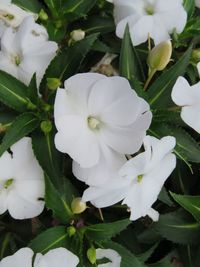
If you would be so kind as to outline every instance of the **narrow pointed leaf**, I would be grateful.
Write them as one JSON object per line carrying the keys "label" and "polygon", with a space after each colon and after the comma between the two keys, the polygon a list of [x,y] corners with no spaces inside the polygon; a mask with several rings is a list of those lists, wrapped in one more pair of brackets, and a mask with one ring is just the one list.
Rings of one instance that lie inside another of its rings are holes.
{"label": "narrow pointed leaf", "polygon": [[4,137],[0,146],[0,156],[15,143],[25,136],[29,134],[36,129],[39,125],[39,118],[32,113],[23,113],[23,114],[17,117],[12,123],[12,124],[7,131]]}

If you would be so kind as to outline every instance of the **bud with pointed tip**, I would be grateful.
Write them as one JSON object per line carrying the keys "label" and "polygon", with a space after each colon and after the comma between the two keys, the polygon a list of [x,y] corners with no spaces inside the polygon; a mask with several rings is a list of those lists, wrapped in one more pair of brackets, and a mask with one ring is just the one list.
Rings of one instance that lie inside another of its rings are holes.
{"label": "bud with pointed tip", "polygon": [[149,68],[152,70],[158,71],[162,71],[167,65],[170,61],[172,53],[172,45],[170,40],[162,42],[156,46],[150,51],[147,62],[148,62]]}
{"label": "bud with pointed tip", "polygon": [[85,202],[83,202],[81,198],[74,198],[71,204],[71,207],[73,214],[79,214],[85,211],[87,207]]}
{"label": "bud with pointed tip", "polygon": [[91,264],[95,264],[96,260],[96,249],[93,247],[92,247],[88,249],[87,252],[87,257]]}

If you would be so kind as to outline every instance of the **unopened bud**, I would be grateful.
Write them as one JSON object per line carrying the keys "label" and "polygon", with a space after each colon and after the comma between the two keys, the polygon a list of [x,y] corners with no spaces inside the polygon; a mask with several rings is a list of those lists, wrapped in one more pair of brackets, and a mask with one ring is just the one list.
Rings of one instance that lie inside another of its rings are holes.
{"label": "unopened bud", "polygon": [[75,227],[71,226],[67,228],[67,232],[69,236],[70,237],[74,236],[76,232],[76,231]]}
{"label": "unopened bud", "polygon": [[48,20],[48,15],[42,8],[39,13],[39,19],[44,21]]}
{"label": "unopened bud", "polygon": [[160,44],[156,46],[150,51],[147,62],[151,70],[162,71],[167,65],[170,61],[172,53],[172,45],[170,40],[162,42]]}
{"label": "unopened bud", "polygon": [[47,78],[47,84],[48,88],[52,90],[56,90],[61,84],[61,83],[60,79],[56,78]]}
{"label": "unopened bud", "polygon": [[81,40],[85,38],[85,31],[84,31],[80,29],[76,29],[78,30],[73,30],[70,34],[71,39],[76,42]]}
{"label": "unopened bud", "polygon": [[198,49],[193,50],[192,55],[192,61],[194,61],[196,63],[200,62],[200,48]]}
{"label": "unopened bud", "polygon": [[96,260],[96,249],[93,247],[92,247],[88,249],[87,252],[87,257],[91,264],[95,264]]}
{"label": "unopened bud", "polygon": [[52,129],[52,123],[49,121],[44,121],[42,122],[41,122],[40,126],[42,131],[46,134],[50,133]]}
{"label": "unopened bud", "polygon": [[81,198],[74,198],[71,204],[71,208],[73,213],[75,214],[79,214],[85,211],[87,207],[85,202],[82,201]]}

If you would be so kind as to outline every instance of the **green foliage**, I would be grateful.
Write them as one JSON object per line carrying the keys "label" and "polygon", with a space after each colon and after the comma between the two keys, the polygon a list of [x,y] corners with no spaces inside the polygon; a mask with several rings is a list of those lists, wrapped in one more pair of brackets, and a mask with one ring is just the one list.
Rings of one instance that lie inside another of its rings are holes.
{"label": "green foliage", "polygon": [[128,225],[132,222],[127,219],[119,221],[118,221],[111,223],[103,223],[89,226],[85,228],[85,233],[88,239],[89,239],[95,242],[103,242],[110,239],[115,236],[128,227]]}
{"label": "green foliage", "polygon": [[173,193],[171,193],[171,195],[176,202],[180,205],[186,210],[193,215],[196,220],[200,223],[200,196],[194,196],[180,195]]}
{"label": "green foliage", "polygon": [[28,91],[26,86],[21,82],[15,78],[8,74],[0,70],[0,101],[11,108],[16,110],[20,112],[26,111],[28,109],[34,109],[35,107],[28,98]]}
{"label": "green foliage", "polygon": [[25,0],[27,1],[21,0],[12,0],[12,4],[13,3],[25,10],[35,13],[39,13],[40,9],[41,11],[42,6],[41,2],[38,0]]}
{"label": "green foliage", "polygon": [[160,216],[159,222],[155,224],[154,229],[159,232],[160,235],[168,240],[169,240],[175,243],[184,244],[184,245],[197,243],[199,242],[200,234],[200,224],[196,222],[190,217],[186,214],[181,211],[177,211],[163,215]]}
{"label": "green foliage", "polygon": [[39,120],[37,116],[35,116],[35,114],[26,112],[20,115],[14,120],[4,136],[2,142],[0,146],[0,155],[1,155],[15,143],[25,136],[32,132],[33,131],[37,128],[39,124]]}
{"label": "green foliage", "polygon": [[29,245],[30,248],[35,252],[45,253],[52,249],[60,247],[66,247],[67,243],[67,238],[68,234],[67,232],[67,228],[63,226],[58,226],[56,227],[50,228],[47,230],[43,232],[34,239],[33,239]]}

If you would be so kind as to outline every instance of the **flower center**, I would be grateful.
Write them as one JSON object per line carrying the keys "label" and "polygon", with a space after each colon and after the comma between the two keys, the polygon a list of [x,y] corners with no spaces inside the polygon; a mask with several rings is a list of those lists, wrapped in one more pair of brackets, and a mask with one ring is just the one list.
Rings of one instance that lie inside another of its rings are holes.
{"label": "flower center", "polygon": [[0,18],[6,21],[11,21],[16,17],[12,14],[10,14],[4,11],[0,11]]}
{"label": "flower center", "polygon": [[7,189],[13,184],[14,179],[10,178],[12,179],[5,180],[7,181],[4,183],[4,188]]}
{"label": "flower center", "polygon": [[153,5],[149,5],[151,4],[147,5],[145,8],[145,11],[147,15],[153,15],[154,13],[154,9]]}
{"label": "flower center", "polygon": [[139,184],[142,180],[144,175],[138,175],[137,180],[137,181]]}
{"label": "flower center", "polygon": [[99,129],[100,124],[101,122],[97,119],[95,117],[89,116],[87,120],[89,128],[92,130],[96,130]]}
{"label": "flower center", "polygon": [[14,54],[16,55],[11,55],[11,61],[14,65],[19,66],[22,60],[21,59],[20,55],[18,54]]}

